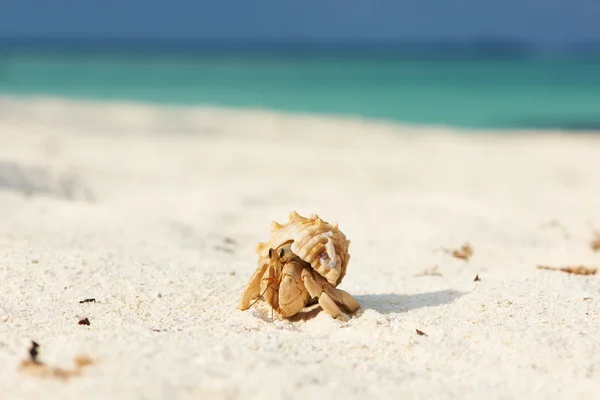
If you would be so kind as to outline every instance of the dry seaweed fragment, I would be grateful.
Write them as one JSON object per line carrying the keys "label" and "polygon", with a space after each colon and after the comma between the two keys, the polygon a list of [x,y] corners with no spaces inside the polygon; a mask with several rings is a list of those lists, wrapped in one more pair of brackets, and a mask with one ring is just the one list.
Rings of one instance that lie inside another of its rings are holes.
{"label": "dry seaweed fragment", "polygon": [[232,254],[236,252],[234,250],[224,246],[223,246],[218,245],[214,247],[215,250],[220,251],[226,253]]}
{"label": "dry seaweed fragment", "polygon": [[85,355],[78,355],[74,360],[77,367],[78,368],[82,368],[93,364],[94,362],[89,356]]}
{"label": "dry seaweed fragment", "polygon": [[595,251],[600,251],[600,232],[596,232],[594,237],[592,241],[590,243],[591,248]]}
{"label": "dry seaweed fragment", "polygon": [[426,269],[422,272],[414,275],[415,277],[430,276],[442,276],[438,269],[438,267],[437,265],[434,267]]}
{"label": "dry seaweed fragment", "polygon": [[46,365],[38,360],[38,354],[39,344],[32,340],[32,345],[29,351],[30,358],[26,360],[23,360],[19,366],[19,370],[33,376],[45,378],[55,378],[63,380],[66,380],[72,377],[81,375],[82,369],[87,366],[93,364],[93,360],[89,357],[85,355],[81,355],[75,358],[75,369],[65,369]]}
{"label": "dry seaweed fragment", "polygon": [[94,298],[89,298],[79,301],[79,303],[83,303],[96,302],[96,299]]}
{"label": "dry seaweed fragment", "polygon": [[420,336],[428,336],[427,334],[422,331],[418,329],[416,329],[416,333]]}
{"label": "dry seaweed fragment", "polygon": [[218,251],[226,253],[233,254],[235,253],[235,250],[231,247],[235,247],[237,243],[236,240],[230,237],[225,237],[221,240],[223,240],[224,245],[218,244],[214,246],[214,249]]}
{"label": "dry seaweed fragment", "polygon": [[90,324],[90,322],[88,318],[86,318],[88,317],[84,318],[78,321],[78,324],[81,325],[85,325],[89,326]]}
{"label": "dry seaweed fragment", "polygon": [[468,260],[473,254],[473,250],[471,246],[467,243],[460,248],[455,250],[451,250],[445,249],[446,252],[450,254],[454,257],[459,259]]}
{"label": "dry seaweed fragment", "polygon": [[29,350],[29,353],[31,361],[36,362],[37,362],[38,351],[39,345],[38,343],[32,340],[32,344]]}
{"label": "dry seaweed fragment", "polygon": [[581,266],[554,267],[541,265],[537,267],[538,269],[553,270],[560,271],[572,274],[583,275],[595,275],[597,271],[597,268],[589,267],[581,265]]}
{"label": "dry seaweed fragment", "polygon": [[25,360],[20,365],[19,369],[23,372],[35,376],[43,378],[55,378],[63,380],[66,380],[73,377],[81,375],[81,369],[85,366],[90,365],[85,363],[81,364],[76,362],[77,367],[74,369],[64,369],[62,368],[49,366],[45,364],[34,362],[30,360]]}
{"label": "dry seaweed fragment", "polygon": [[237,243],[237,242],[234,238],[228,237],[224,237],[223,239],[224,243],[232,245],[236,245]]}

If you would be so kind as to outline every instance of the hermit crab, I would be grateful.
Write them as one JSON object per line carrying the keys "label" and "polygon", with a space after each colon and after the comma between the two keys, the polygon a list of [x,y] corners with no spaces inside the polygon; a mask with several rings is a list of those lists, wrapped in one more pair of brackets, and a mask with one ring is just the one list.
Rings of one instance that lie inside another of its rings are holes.
{"label": "hermit crab", "polygon": [[337,226],[329,224],[314,214],[307,219],[292,211],[287,224],[282,225],[274,221],[271,225],[271,238],[267,241],[258,243],[255,248],[258,255],[258,267],[251,277],[240,299],[238,309],[246,310],[262,297],[281,317],[287,318],[299,313],[304,308],[318,303],[322,309],[334,318],[344,319],[343,312],[350,314],[358,310],[361,306],[349,293],[337,288],[345,275],[350,256],[348,250],[350,242]]}

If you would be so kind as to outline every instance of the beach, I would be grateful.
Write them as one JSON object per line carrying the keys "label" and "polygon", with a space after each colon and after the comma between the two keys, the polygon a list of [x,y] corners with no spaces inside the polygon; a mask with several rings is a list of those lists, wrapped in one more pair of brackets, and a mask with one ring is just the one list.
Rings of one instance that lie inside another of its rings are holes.
{"label": "beach", "polygon": [[[581,275],[538,266],[599,268],[600,254],[592,244],[600,230],[600,136],[598,132],[524,131],[485,131],[402,125],[358,119],[203,107],[165,107],[119,102],[0,97],[0,367],[0,392],[5,399],[74,398],[99,399],[304,399],[316,397],[414,399],[596,398],[600,387],[600,274]],[[245,312],[236,309],[240,295],[257,265],[255,243],[268,239],[271,221],[286,222],[291,210],[307,217],[313,213],[338,226],[351,241],[348,271],[339,287],[356,297],[362,308],[345,323],[322,312],[304,320],[290,321],[279,318],[261,301]],[[36,367],[23,368],[23,362],[31,361],[32,340],[39,344]],[[473,250],[469,257],[460,257],[463,245]],[[77,356],[89,360],[78,370]]]}

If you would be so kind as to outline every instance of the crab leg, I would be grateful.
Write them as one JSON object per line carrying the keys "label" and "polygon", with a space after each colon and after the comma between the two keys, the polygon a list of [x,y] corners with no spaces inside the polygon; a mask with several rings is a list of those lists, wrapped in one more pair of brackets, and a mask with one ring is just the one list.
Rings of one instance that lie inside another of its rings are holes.
{"label": "crab leg", "polygon": [[258,267],[253,274],[250,279],[241,297],[237,308],[240,310],[245,310],[249,308],[251,304],[250,303],[251,300],[260,296],[261,281],[265,272],[271,263],[265,262]]}
{"label": "crab leg", "polygon": [[317,282],[312,273],[310,268],[305,268],[302,272],[302,279],[306,288],[309,293],[311,297],[315,297],[318,298],[319,305],[329,314],[334,318],[339,318],[343,315],[341,310],[331,296],[323,290],[323,286]]}
{"label": "crab leg", "polygon": [[360,304],[348,293],[340,289],[329,286],[325,286],[324,291],[337,303],[342,306],[343,309],[349,313],[354,313],[360,308]]}
{"label": "crab leg", "polygon": [[293,315],[299,312],[304,308],[308,301],[310,296],[308,291],[306,289],[302,277],[303,271],[305,267],[301,262],[293,261],[286,263],[282,271],[279,289],[279,300],[278,298],[279,307],[278,312],[285,318]]}
{"label": "crab leg", "polygon": [[264,293],[264,297],[267,302],[274,310],[278,310],[279,306],[279,286],[280,274],[278,270],[278,265],[273,263],[269,263],[268,267],[261,281],[261,285],[260,290]]}
{"label": "crab leg", "polygon": [[342,290],[333,287],[323,279],[319,279],[320,276],[315,277],[310,269],[306,268],[302,273],[302,278],[307,289],[311,297],[317,298],[320,305],[326,312],[335,318],[341,317],[342,311],[339,306],[348,313],[354,313],[360,308],[360,304],[348,293]]}
{"label": "crab leg", "polygon": [[317,273],[312,273],[318,283],[322,286],[324,292],[325,292],[338,304],[346,311],[349,313],[354,313],[360,308],[360,304],[350,294],[343,290],[335,287],[330,284],[324,277]]}

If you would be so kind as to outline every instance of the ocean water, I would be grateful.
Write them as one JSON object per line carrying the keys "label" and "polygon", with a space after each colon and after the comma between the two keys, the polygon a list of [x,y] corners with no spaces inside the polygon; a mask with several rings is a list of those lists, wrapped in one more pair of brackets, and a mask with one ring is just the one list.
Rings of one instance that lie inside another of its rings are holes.
{"label": "ocean water", "polygon": [[505,55],[405,54],[401,52],[296,53],[288,51],[247,52],[239,51],[109,51],[84,47],[74,50],[43,48],[4,48],[0,47],[0,95],[45,95],[104,100],[112,99],[174,104],[203,104],[234,107],[273,109],[294,112],[360,116],[404,123],[443,125],[472,128],[555,128],[571,130],[600,129],[600,58],[560,55],[541,56]]}

